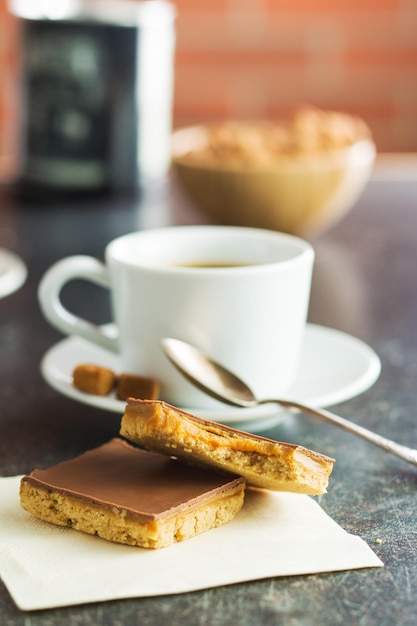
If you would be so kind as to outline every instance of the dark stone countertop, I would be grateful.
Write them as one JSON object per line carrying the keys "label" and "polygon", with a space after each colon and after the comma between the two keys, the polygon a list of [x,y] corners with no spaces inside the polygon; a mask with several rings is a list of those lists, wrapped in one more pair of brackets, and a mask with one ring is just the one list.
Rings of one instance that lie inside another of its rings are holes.
{"label": "dark stone countertop", "polygon": [[[61,626],[72,624],[203,626],[289,625],[330,626],[353,624],[387,626],[415,625],[417,610],[417,468],[341,430],[304,415],[289,416],[265,434],[273,438],[297,442],[337,458],[328,493],[318,499],[322,507],[347,531],[360,535],[384,561],[384,568],[263,580],[180,595],[118,601],[22,614],[15,606],[4,585],[0,582],[0,621],[1,625]],[[48,465],[102,443],[118,432],[119,416],[77,403],[56,393],[42,379],[38,366],[45,351],[62,336],[48,325],[39,311],[36,293],[40,277],[54,261],[71,254],[90,254],[102,258],[105,245],[115,236],[154,223],[165,217],[156,197],[148,201],[124,198],[99,198],[40,204],[18,201],[4,189],[0,191],[0,246],[16,251],[28,265],[28,281],[19,291],[0,301],[0,474],[4,476],[25,473],[36,466]],[[343,330],[369,343],[382,359],[382,374],[374,386],[364,393],[331,409],[347,418],[407,445],[417,447],[417,181],[372,181],[352,212],[330,231],[312,241],[317,254],[309,321]],[[66,287],[64,295],[76,310],[101,323],[109,320],[109,308],[105,294],[79,282]],[[174,194],[173,207],[174,223],[186,223],[194,220],[193,213],[183,209],[182,200]]]}

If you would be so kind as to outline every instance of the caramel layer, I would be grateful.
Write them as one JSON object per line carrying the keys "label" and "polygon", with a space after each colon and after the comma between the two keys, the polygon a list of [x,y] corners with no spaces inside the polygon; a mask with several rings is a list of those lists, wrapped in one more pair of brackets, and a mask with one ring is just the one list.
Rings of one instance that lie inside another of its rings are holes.
{"label": "caramel layer", "polygon": [[178,458],[204,466],[210,466],[245,477],[249,484],[274,490],[287,491],[316,495],[325,492],[328,484],[328,479],[333,467],[334,460],[329,457],[295,444],[280,442],[225,426],[193,415],[161,401],[140,400],[129,397],[121,423],[120,434],[131,441],[155,452],[174,455]]}

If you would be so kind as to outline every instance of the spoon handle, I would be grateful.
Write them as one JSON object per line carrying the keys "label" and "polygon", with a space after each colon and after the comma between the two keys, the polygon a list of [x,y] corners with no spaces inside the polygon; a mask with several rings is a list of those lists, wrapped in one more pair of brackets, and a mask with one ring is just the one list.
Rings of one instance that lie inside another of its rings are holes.
{"label": "spoon handle", "polygon": [[277,403],[284,407],[297,409],[301,411],[319,418],[338,426],[347,431],[362,438],[408,462],[417,466],[417,450],[397,443],[354,423],[347,420],[329,411],[308,406],[295,401],[285,400],[274,400],[262,400],[261,403]]}

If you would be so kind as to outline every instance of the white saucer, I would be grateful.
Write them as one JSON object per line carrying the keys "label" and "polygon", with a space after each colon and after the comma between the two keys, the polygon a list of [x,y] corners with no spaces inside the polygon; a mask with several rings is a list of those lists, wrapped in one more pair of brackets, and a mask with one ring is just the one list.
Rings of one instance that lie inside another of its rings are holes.
{"label": "white saucer", "polygon": [[[318,407],[329,406],[349,399],[367,390],[378,378],[381,367],[379,358],[371,348],[360,340],[336,330],[315,325],[307,324],[299,371],[296,379],[285,394],[286,399],[292,399]],[[69,337],[54,345],[45,355],[41,364],[41,372],[47,382],[57,391],[73,399],[95,407],[122,414],[126,404],[112,396],[101,397],[83,393],[72,387],[72,372],[75,366],[81,363],[94,363],[108,367],[120,373],[121,369],[119,357],[78,337]],[[279,423],[286,411],[277,405],[270,404],[248,409],[233,408],[219,403],[219,408],[203,410],[191,407],[183,407],[188,411],[200,416],[254,432],[265,430]]]}
{"label": "white saucer", "polygon": [[27,274],[27,270],[25,265],[19,257],[10,251],[0,248],[0,299],[16,291],[25,281]]}

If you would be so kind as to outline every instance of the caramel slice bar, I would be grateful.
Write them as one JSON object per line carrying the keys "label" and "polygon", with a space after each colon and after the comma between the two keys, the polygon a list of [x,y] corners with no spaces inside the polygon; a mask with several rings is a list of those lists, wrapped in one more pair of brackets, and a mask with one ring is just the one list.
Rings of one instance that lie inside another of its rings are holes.
{"label": "caramel slice bar", "polygon": [[249,484],[273,490],[297,492],[312,495],[325,493],[328,483],[328,479],[333,467],[334,460],[328,457],[298,445],[280,442],[233,429],[224,425],[203,419],[160,401],[144,401],[129,399],[122,419],[120,432],[124,437],[149,449],[201,464],[223,469],[245,477]]}
{"label": "caramel slice bar", "polygon": [[196,468],[166,456],[138,449],[116,437],[109,442],[80,456],[43,470],[36,469],[21,479],[20,498],[22,507],[40,519],[62,526],[66,526],[116,542],[149,548],[162,548],[231,521],[243,504],[245,483],[243,478],[205,468]]}

